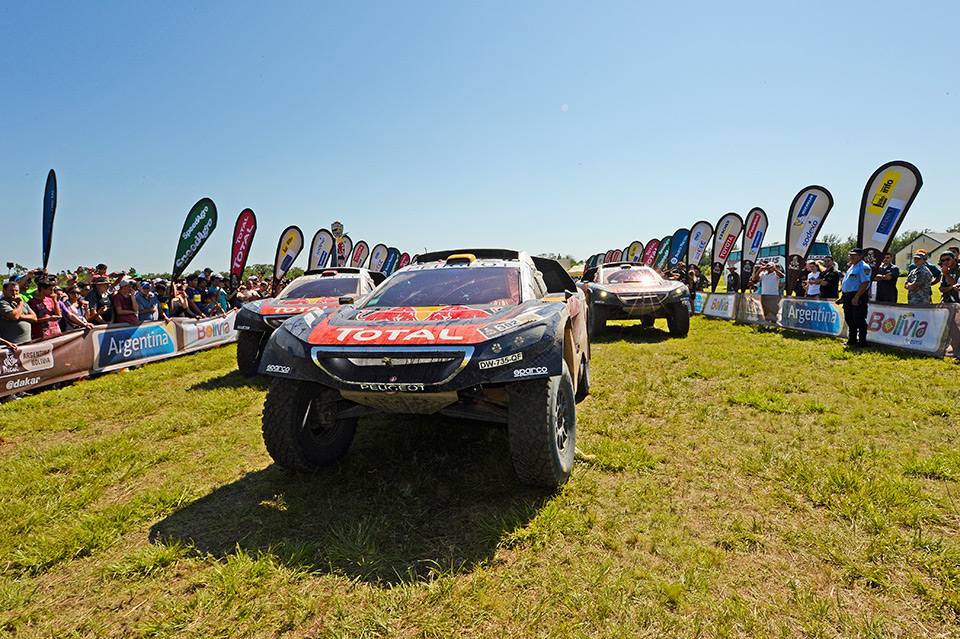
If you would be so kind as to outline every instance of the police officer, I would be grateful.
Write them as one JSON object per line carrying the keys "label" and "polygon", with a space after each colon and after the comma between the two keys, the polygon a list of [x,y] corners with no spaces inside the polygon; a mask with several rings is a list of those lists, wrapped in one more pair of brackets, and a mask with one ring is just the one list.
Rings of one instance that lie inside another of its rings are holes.
{"label": "police officer", "polygon": [[848,328],[848,338],[847,345],[854,347],[866,345],[867,322],[867,305],[871,280],[871,268],[862,260],[863,252],[861,248],[854,248],[849,251],[850,265],[841,282],[841,294],[840,301],[844,311],[844,315]]}

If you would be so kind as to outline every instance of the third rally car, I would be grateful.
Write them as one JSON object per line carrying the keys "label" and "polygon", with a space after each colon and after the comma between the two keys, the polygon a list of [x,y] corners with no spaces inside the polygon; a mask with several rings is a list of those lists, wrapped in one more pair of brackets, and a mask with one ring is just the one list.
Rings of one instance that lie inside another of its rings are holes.
{"label": "third rally car", "polygon": [[607,320],[616,319],[640,319],[643,326],[652,326],[656,318],[665,318],[671,335],[685,338],[689,331],[690,292],[686,285],[678,281],[664,279],[652,268],[632,262],[615,262],[601,264],[584,272],[579,285],[586,295],[589,308],[589,320],[590,336],[601,335],[605,332]]}

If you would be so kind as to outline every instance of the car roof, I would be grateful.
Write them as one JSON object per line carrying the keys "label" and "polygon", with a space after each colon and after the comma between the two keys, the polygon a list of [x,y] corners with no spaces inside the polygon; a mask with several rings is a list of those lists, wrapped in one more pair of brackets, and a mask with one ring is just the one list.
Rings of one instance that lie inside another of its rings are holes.
{"label": "car roof", "polygon": [[571,277],[559,263],[552,259],[539,257],[531,257],[527,252],[508,249],[484,248],[467,248],[436,251],[421,254],[415,258],[415,263],[421,264],[446,260],[452,256],[457,255],[469,254],[480,260],[492,260],[515,261],[525,263],[541,273],[548,293],[561,293],[565,291],[576,292],[576,285]]}
{"label": "car roof", "polygon": [[308,279],[320,279],[325,276],[329,277],[328,273],[333,273],[336,275],[369,275],[372,279],[374,284],[377,285],[386,279],[386,276],[382,273],[368,269],[355,267],[330,267],[326,268],[314,269],[307,271],[297,279],[304,278],[311,275]]}

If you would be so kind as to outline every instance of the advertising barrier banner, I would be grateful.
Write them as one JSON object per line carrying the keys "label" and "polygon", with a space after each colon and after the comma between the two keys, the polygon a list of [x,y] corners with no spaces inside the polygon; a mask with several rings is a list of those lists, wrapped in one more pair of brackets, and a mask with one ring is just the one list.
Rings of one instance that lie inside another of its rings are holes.
{"label": "advertising barrier banner", "polygon": [[732,320],[736,318],[737,298],[737,294],[731,293],[708,293],[701,311],[703,315],[723,319]]}
{"label": "advertising barrier banner", "polygon": [[813,298],[794,298],[782,297],[780,301],[780,323],[781,327],[799,331],[827,335],[835,337],[846,337],[847,333],[842,311],[842,307],[830,301]]}
{"label": "advertising barrier banner", "polygon": [[227,343],[236,340],[234,325],[237,312],[232,311],[223,317],[198,320],[174,317],[170,322],[157,321],[145,322],[136,326],[108,325],[85,330],[74,330],[52,338],[22,345],[16,350],[0,347],[0,397],[57,383],[154,361]]}
{"label": "advertising barrier banner", "polygon": [[925,353],[942,355],[946,354],[953,321],[951,315],[957,316],[957,308],[954,304],[936,305],[895,305],[870,303],[867,310],[867,341]]}

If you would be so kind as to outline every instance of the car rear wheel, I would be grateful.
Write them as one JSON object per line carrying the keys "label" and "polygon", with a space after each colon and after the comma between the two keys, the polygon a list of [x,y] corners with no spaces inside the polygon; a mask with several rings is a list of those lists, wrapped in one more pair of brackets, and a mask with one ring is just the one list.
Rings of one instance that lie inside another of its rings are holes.
{"label": "car rear wheel", "polygon": [[680,337],[684,337],[688,336],[690,319],[687,305],[683,303],[672,304],[668,314],[667,320],[669,332],[671,336]]}
{"label": "car rear wheel", "polygon": [[508,430],[511,458],[517,477],[525,484],[548,488],[556,488],[568,480],[573,467],[576,438],[576,414],[574,389],[568,368],[564,362],[561,375],[510,384],[510,402],[508,416]]}
{"label": "car rear wheel", "polygon": [[589,320],[589,332],[590,336],[601,336],[606,332],[607,314],[607,308],[603,305],[593,303],[590,305]]}
{"label": "car rear wheel", "polygon": [[335,415],[348,404],[337,392],[315,383],[278,378],[272,382],[265,399],[262,422],[263,439],[268,452],[277,464],[286,469],[301,472],[312,472],[329,465],[341,458],[352,443],[357,425],[357,419],[335,419]]}
{"label": "car rear wheel", "polygon": [[268,338],[265,333],[249,331],[237,331],[237,365],[240,373],[247,377],[251,377],[257,375],[264,346]]}

